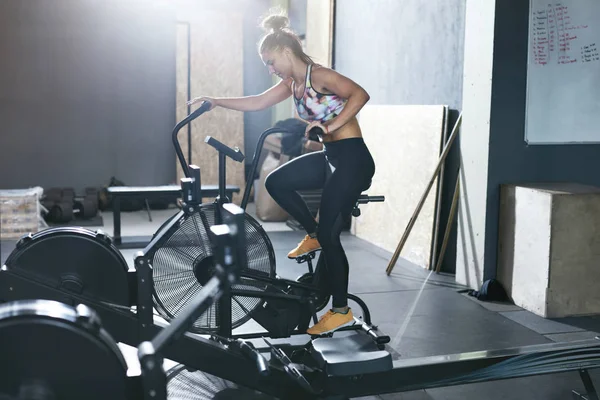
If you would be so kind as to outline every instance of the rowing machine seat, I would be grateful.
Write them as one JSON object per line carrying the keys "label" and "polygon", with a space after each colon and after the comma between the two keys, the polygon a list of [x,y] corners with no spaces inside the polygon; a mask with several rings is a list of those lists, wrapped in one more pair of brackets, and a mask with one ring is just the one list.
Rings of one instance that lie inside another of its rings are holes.
{"label": "rowing machine seat", "polygon": [[384,350],[380,350],[368,335],[360,334],[352,334],[347,336],[313,339],[310,352],[312,356],[328,376],[346,376],[373,373],[391,370],[393,366],[391,354]]}

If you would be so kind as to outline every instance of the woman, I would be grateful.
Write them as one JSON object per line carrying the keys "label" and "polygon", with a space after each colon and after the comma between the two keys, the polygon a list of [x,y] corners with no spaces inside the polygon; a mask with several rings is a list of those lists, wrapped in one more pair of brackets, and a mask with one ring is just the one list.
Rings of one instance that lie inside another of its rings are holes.
{"label": "woman", "polygon": [[[317,324],[307,330],[307,334],[320,335],[354,323],[352,312],[347,303],[349,264],[339,238],[345,221],[350,214],[361,192],[368,188],[375,171],[374,161],[363,140],[356,115],[369,99],[367,92],[353,81],[328,68],[317,65],[303,51],[299,38],[289,29],[287,17],[280,15],[270,15],[261,23],[267,32],[259,43],[259,53],[269,72],[281,78],[280,82],[261,94],[236,98],[197,97],[189,103],[207,101],[212,104],[211,109],[216,106],[239,111],[255,111],[262,110],[293,96],[299,117],[307,121],[306,136],[312,128],[319,127],[322,131],[321,140],[324,144],[324,150],[303,155],[294,159],[275,170],[266,179],[265,186],[274,200],[303,226],[307,234],[300,244],[288,254],[289,259],[321,248],[326,261],[333,304],[332,309],[322,316]],[[298,194],[297,190],[311,190],[323,188],[318,223],[312,216],[306,204]]]}

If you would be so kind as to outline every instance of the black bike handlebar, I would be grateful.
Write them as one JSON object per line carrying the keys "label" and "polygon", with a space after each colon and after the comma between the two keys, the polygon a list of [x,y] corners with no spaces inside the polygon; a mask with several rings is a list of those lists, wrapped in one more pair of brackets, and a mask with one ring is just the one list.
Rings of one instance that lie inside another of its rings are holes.
{"label": "black bike handlebar", "polygon": [[190,176],[189,167],[186,161],[182,150],[177,137],[179,131],[186,125],[203,114],[210,109],[211,103],[207,101],[204,101],[199,108],[186,117],[175,126],[172,132],[172,138],[176,153],[181,166],[185,176],[189,178]]}
{"label": "black bike handlebar", "polygon": [[250,192],[252,188],[254,177],[265,140],[269,135],[276,133],[293,133],[293,132],[284,128],[269,128],[262,133],[258,140],[253,158],[253,162],[251,167],[247,175],[246,186],[242,200],[241,204],[241,208],[245,210],[249,200]]}
{"label": "black bike handlebar", "polygon": [[232,148],[224,144],[213,137],[209,136],[205,137],[205,142],[217,150],[217,151],[222,153],[234,160],[234,161],[241,162],[245,159],[244,155],[238,147]]}
{"label": "black bike handlebar", "polygon": [[[179,131],[186,125],[210,109],[212,103],[204,101],[201,106],[177,124],[172,131],[172,139],[178,159],[185,176],[189,178],[190,174],[189,167],[186,162],[185,158],[177,137]],[[241,209],[245,210],[248,202],[250,193],[252,186],[253,178],[257,168],[260,156],[266,137],[274,133],[294,133],[284,128],[271,128],[264,131],[259,138],[254,155],[252,165],[248,174],[248,178],[241,205]],[[224,152],[233,159],[237,161],[241,152],[238,154],[233,150],[227,147],[232,152],[229,152],[223,148]],[[321,132],[323,131],[316,127],[310,130],[316,129]],[[212,146],[218,149],[217,146]]]}

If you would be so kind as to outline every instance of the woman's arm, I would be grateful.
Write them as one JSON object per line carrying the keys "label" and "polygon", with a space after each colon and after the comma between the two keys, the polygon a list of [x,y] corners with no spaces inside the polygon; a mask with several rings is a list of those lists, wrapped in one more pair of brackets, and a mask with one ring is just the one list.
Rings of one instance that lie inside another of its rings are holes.
{"label": "woman's arm", "polygon": [[333,93],[348,100],[341,113],[335,118],[323,124],[327,128],[330,133],[340,128],[357,115],[361,108],[369,101],[370,97],[368,93],[360,86],[357,83],[333,70],[326,68],[319,68],[313,70],[311,77],[312,84],[320,91],[324,93]]}
{"label": "woman's arm", "polygon": [[290,86],[291,80],[286,80],[280,82],[264,92],[258,95],[239,97],[216,98],[201,96],[203,97],[198,97],[189,102],[190,105],[205,100],[213,103],[213,107],[218,106],[228,109],[240,111],[257,111],[265,109],[286,99],[292,94]]}

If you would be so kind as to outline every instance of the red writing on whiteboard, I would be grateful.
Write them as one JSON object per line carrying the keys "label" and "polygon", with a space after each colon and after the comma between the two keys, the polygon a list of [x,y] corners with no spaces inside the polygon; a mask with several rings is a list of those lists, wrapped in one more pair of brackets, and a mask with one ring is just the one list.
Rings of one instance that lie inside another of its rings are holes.
{"label": "red writing on whiteboard", "polygon": [[[597,47],[586,46],[582,47],[579,54],[576,53],[580,46],[577,46],[581,35],[577,33],[583,30],[588,29],[588,25],[579,21],[573,21],[573,17],[570,14],[569,7],[559,2],[547,3],[544,8],[533,10],[532,15],[532,32],[530,32],[532,39],[531,46],[531,59],[535,64],[544,65],[552,63],[557,64],[572,64],[580,61],[583,62],[595,61],[599,57]],[[577,48],[572,48],[575,42]]]}

